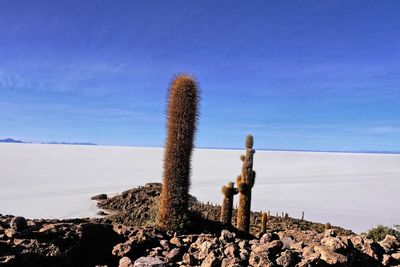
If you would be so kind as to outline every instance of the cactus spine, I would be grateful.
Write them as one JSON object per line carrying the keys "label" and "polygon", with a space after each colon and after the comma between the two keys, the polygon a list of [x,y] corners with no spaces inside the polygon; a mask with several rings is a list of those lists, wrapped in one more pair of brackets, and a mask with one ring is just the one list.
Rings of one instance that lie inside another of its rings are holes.
{"label": "cactus spine", "polygon": [[182,230],[186,225],[188,221],[188,205],[190,181],[190,167],[193,144],[196,128],[199,97],[198,86],[197,81],[190,76],[183,74],[175,77],[170,86],[169,91],[169,100],[167,110],[167,135],[164,159],[164,169],[162,189],[160,197],[160,205],[157,224],[160,229],[167,230]]}
{"label": "cactus spine", "polygon": [[253,148],[253,136],[249,134],[246,138],[246,154],[240,157],[243,162],[242,171],[242,175],[238,176],[236,181],[239,193],[239,203],[237,221],[237,228],[248,233],[250,228],[251,196],[251,191],[253,186],[254,186],[256,175],[255,171],[253,171],[253,156],[255,152]]}
{"label": "cactus spine", "polygon": [[234,183],[231,182],[226,185],[222,187],[221,191],[222,191],[224,198],[223,197],[223,202],[221,210],[221,221],[225,224],[231,224],[232,218],[233,201],[234,195],[238,194],[238,189],[234,187]]}

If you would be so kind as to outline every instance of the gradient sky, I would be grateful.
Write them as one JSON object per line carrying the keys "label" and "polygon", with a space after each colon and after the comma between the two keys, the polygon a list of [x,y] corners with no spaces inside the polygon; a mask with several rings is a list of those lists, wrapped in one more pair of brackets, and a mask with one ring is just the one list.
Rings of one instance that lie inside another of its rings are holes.
{"label": "gradient sky", "polygon": [[201,113],[196,141],[197,147],[243,147],[246,133],[253,133],[255,137],[255,148],[325,150],[375,150],[400,151],[400,1],[347,1],[148,1],[80,1],[0,0],[0,138],[9,137],[36,142],[60,141],[75,142],[91,142],[108,145],[162,146],[165,138],[165,110],[168,84],[175,73],[182,72],[194,74],[198,79],[202,88]]}

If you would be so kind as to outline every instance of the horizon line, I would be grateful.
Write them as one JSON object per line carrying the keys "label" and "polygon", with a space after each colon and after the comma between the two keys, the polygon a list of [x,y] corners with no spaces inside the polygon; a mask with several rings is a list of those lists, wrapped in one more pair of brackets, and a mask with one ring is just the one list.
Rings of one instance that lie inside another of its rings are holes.
{"label": "horizon line", "polygon": [[[373,150],[329,150],[307,149],[294,149],[272,148],[257,148],[256,150],[262,151],[291,152],[302,152],[319,153],[317,152],[324,153],[343,153],[366,154],[400,154],[400,151]],[[18,140],[11,138],[5,138],[0,140],[0,143],[28,144],[37,144],[60,145],[70,145],[93,146],[106,146],[123,147],[146,148],[164,148],[164,146],[146,146],[124,145],[102,144],[98,144],[90,142],[64,142],[66,141],[58,142],[30,142]],[[192,148],[197,149],[222,150],[243,150],[246,148],[230,147],[224,147],[204,146],[194,147]],[[17,142],[6,142],[7,139],[11,139]]]}

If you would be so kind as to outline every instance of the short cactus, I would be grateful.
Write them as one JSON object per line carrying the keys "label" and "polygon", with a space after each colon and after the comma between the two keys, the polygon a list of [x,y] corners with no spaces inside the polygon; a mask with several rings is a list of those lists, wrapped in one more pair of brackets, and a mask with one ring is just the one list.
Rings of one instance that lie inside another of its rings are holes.
{"label": "short cactus", "polygon": [[235,183],[231,182],[224,186],[223,186],[221,190],[223,194],[224,198],[223,197],[223,202],[221,210],[221,221],[225,224],[231,224],[232,218],[233,201],[234,195],[238,194],[238,189],[234,188],[234,184]]}
{"label": "short cactus", "polygon": [[252,149],[254,141],[252,135],[248,135],[246,138],[246,154],[240,157],[243,162],[242,171],[242,175],[238,176],[236,181],[239,194],[239,203],[237,221],[237,228],[245,232],[249,232],[250,226],[251,204],[251,190],[255,183],[256,173],[253,169],[253,156],[256,150]]}
{"label": "short cactus", "polygon": [[167,120],[167,135],[164,159],[164,166],[163,183],[160,198],[160,206],[157,223],[158,227],[164,230],[182,230],[185,226],[188,220],[188,209],[190,178],[190,167],[193,144],[196,127],[199,95],[197,82],[190,75],[178,75],[172,82],[169,89],[169,98]]}
{"label": "short cactus", "polygon": [[326,230],[332,229],[332,225],[328,222],[324,225],[325,229]]}

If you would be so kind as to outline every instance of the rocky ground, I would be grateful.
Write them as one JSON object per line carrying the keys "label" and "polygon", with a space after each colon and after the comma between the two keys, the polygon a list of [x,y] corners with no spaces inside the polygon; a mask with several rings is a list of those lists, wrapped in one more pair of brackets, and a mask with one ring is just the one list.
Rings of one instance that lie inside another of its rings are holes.
{"label": "rocky ground", "polygon": [[192,198],[190,207],[195,221],[186,234],[158,231],[154,226],[160,188],[160,184],[148,184],[143,187],[131,189],[111,199],[104,195],[96,196],[99,207],[105,208],[106,217],[99,219],[46,220],[27,220],[21,217],[0,216],[0,266],[118,266],[122,267],[135,266],[393,266],[400,265],[400,241],[389,235],[382,241],[378,243],[344,229],[336,227],[325,230],[325,225],[289,218],[270,217],[267,233],[260,233],[259,213],[252,213],[252,235],[247,235],[238,231],[233,227],[226,227],[217,221],[220,213],[219,206],[201,203]]}

